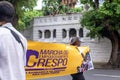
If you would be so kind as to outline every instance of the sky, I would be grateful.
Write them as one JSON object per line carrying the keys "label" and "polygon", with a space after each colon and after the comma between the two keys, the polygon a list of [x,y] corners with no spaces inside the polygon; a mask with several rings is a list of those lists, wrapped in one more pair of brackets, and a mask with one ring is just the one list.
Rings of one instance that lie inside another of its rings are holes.
{"label": "sky", "polygon": [[38,0],[37,5],[34,9],[42,9],[42,0]]}

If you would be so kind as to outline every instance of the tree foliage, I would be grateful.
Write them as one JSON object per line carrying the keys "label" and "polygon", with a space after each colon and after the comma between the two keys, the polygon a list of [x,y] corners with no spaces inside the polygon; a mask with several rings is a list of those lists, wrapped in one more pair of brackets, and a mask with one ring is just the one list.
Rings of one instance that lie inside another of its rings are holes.
{"label": "tree foliage", "polygon": [[59,14],[72,13],[81,12],[82,10],[82,8],[81,7],[77,8],[71,8],[66,4],[61,4],[61,0],[43,0],[43,4],[42,11],[43,11],[45,16],[48,15],[54,15]]}
{"label": "tree foliage", "polygon": [[68,7],[66,5],[62,5],[60,1],[61,0],[43,0],[43,6],[42,10],[44,11],[44,15],[53,15],[62,13],[66,13],[68,11]]}
{"label": "tree foliage", "polygon": [[[27,28],[31,25],[30,24],[34,17],[44,16],[43,15],[43,14],[41,10],[33,10],[29,11],[25,11],[23,14],[24,16],[19,19],[17,28],[18,30],[22,30]],[[22,26],[22,27],[21,28],[21,26]]]}
{"label": "tree foliage", "polygon": [[117,3],[117,1],[109,3],[108,1],[105,1],[101,7],[99,9],[95,10],[94,9],[87,11],[89,12],[84,12],[83,15],[81,22],[81,24],[85,26],[85,27],[91,31],[91,32],[89,33],[93,35],[88,35],[92,37],[98,36],[96,37],[100,36],[98,37],[102,37],[105,35],[101,35],[104,33],[101,33],[101,30],[105,28],[103,27],[109,26],[109,29],[114,30],[118,30],[116,31],[120,30],[120,22],[119,24],[120,20],[120,3],[118,3],[119,1]]}
{"label": "tree foliage", "polygon": [[88,1],[90,1],[96,5],[97,3],[97,6],[92,6],[92,9],[83,13],[83,16],[80,23],[85,27],[90,30],[90,33],[88,33],[88,37],[89,36],[93,38],[97,37],[101,38],[105,37],[109,39],[111,41],[112,45],[112,50],[110,59],[108,63],[112,64],[113,65],[111,66],[116,65],[117,68],[119,66],[120,68],[120,56],[119,58],[120,52],[120,1],[118,0],[104,0],[103,4],[100,4],[99,0],[88,0],[84,1],[86,0],[80,0],[85,2],[84,3],[84,4],[88,3],[86,4],[91,3]]}

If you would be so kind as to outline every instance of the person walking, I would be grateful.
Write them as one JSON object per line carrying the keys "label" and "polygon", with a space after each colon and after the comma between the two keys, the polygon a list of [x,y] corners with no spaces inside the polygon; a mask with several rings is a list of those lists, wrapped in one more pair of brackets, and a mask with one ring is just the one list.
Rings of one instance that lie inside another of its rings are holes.
{"label": "person walking", "polygon": [[[71,74],[72,78],[72,80],[85,80],[83,73],[84,72],[77,72],[79,73]],[[81,42],[78,37],[72,37],[70,43],[70,45],[76,46],[80,46],[81,44]]]}
{"label": "person walking", "polygon": [[13,27],[12,23],[14,15],[15,15],[15,10],[13,6],[10,2],[4,1],[0,1],[0,80],[25,80],[25,68],[24,68],[26,61],[25,62],[27,47],[27,41],[25,37],[23,37],[23,35]]}

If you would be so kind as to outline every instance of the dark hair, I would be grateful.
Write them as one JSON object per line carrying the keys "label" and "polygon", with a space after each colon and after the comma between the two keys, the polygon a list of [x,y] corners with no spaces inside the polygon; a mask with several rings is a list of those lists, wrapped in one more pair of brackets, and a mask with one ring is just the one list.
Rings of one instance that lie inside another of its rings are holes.
{"label": "dark hair", "polygon": [[0,1],[0,21],[2,21],[11,22],[14,16],[15,12],[15,10],[13,6],[10,2],[4,1]]}
{"label": "dark hair", "polygon": [[79,39],[79,37],[72,37],[70,43],[72,45],[73,45],[77,42],[75,41],[80,41],[81,42]]}

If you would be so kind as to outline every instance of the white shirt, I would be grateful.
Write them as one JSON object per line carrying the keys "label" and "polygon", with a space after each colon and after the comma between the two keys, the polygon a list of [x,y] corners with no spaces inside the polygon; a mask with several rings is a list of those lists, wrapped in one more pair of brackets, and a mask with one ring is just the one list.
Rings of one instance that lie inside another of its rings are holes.
{"label": "white shirt", "polygon": [[[24,62],[25,64],[25,60],[24,60],[26,56],[26,53],[25,55],[27,48],[27,40],[13,27],[11,23],[6,23],[6,24],[0,27],[0,80],[25,80],[25,71],[24,67],[25,65]],[[17,33],[21,40],[24,46],[25,51],[23,51],[23,48],[21,44],[16,41],[14,37],[11,33],[9,29],[5,28],[2,27],[7,27],[11,29],[12,30]]]}

